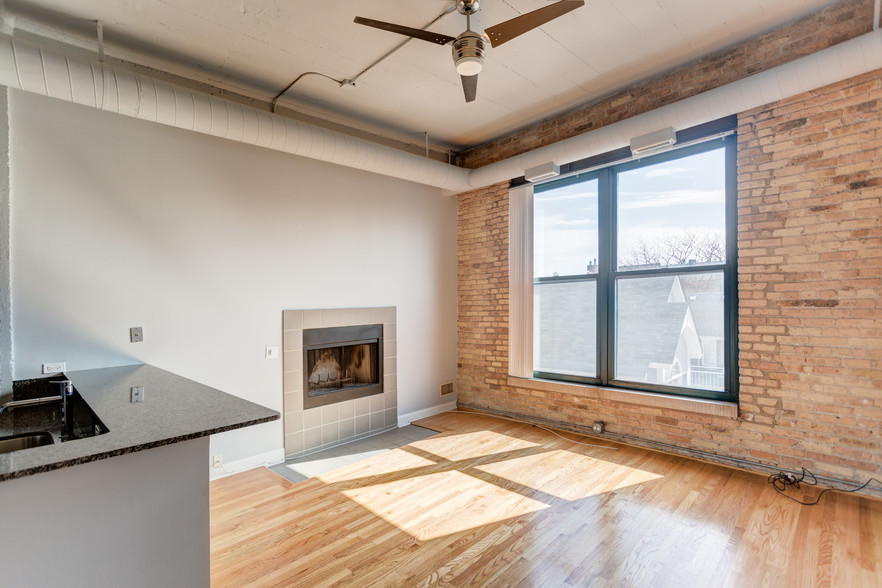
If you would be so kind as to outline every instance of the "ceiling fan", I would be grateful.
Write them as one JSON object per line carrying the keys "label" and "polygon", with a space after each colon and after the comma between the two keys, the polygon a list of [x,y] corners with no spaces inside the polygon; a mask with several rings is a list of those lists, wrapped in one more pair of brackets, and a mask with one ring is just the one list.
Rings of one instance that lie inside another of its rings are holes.
{"label": "ceiling fan", "polygon": [[440,45],[452,44],[453,59],[462,82],[466,102],[473,102],[476,97],[478,72],[482,71],[485,51],[485,38],[493,48],[584,5],[584,0],[560,0],[543,8],[532,11],[486,29],[483,35],[470,29],[470,17],[479,10],[479,0],[456,0],[456,9],[467,18],[467,26],[465,31],[455,37],[391,23],[360,17],[353,19],[356,23],[404,35]]}

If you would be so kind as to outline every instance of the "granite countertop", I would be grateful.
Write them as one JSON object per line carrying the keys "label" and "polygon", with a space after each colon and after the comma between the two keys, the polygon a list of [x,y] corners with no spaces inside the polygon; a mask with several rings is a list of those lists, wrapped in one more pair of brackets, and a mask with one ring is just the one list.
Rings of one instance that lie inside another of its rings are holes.
{"label": "granite countertop", "polygon": [[[138,365],[68,372],[64,374],[109,431],[105,434],[7,453],[0,454],[0,481],[26,476],[188,440],[279,419],[278,412],[149,365]],[[131,387],[144,386],[144,401],[131,403]]]}

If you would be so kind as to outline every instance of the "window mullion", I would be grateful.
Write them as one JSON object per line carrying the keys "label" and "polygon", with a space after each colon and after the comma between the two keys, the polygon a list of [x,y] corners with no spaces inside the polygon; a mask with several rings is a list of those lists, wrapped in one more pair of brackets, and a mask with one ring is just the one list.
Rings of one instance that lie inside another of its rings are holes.
{"label": "window mullion", "polygon": [[611,170],[607,168],[599,177],[598,195],[599,237],[597,327],[597,358],[598,374],[602,384],[608,384],[612,374],[612,363],[610,359],[612,347],[612,338],[614,321],[612,304],[614,299],[612,289],[613,285],[612,274],[615,263],[614,259],[615,249],[615,204],[613,196],[614,190],[614,176]]}

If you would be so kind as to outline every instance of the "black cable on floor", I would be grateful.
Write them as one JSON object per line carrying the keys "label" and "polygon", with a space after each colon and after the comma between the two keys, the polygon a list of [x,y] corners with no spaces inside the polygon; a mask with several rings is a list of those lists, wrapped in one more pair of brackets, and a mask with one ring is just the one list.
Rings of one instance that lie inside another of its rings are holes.
{"label": "black cable on floor", "polygon": [[[802,505],[810,506],[817,505],[824,493],[831,491],[836,491],[846,493],[853,493],[861,490],[874,481],[882,486],[882,482],[875,478],[870,478],[862,485],[854,489],[846,490],[831,488],[824,488],[818,495],[814,501],[810,502],[805,502],[788,495],[784,492],[789,488],[793,488],[798,489],[802,483],[813,486],[818,484],[816,477],[809,471],[801,467],[802,473],[798,476],[788,472],[780,472],[769,476],[768,481],[779,494]],[[810,481],[806,480],[806,476],[810,476]]]}

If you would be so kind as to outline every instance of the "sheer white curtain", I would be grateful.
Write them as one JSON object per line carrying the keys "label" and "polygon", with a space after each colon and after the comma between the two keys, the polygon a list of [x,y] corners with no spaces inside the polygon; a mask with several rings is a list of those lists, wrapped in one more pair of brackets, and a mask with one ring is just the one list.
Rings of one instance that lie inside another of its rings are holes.
{"label": "sheer white curtain", "polygon": [[533,184],[528,184],[510,189],[509,196],[509,375],[518,377],[531,378],[533,373]]}

